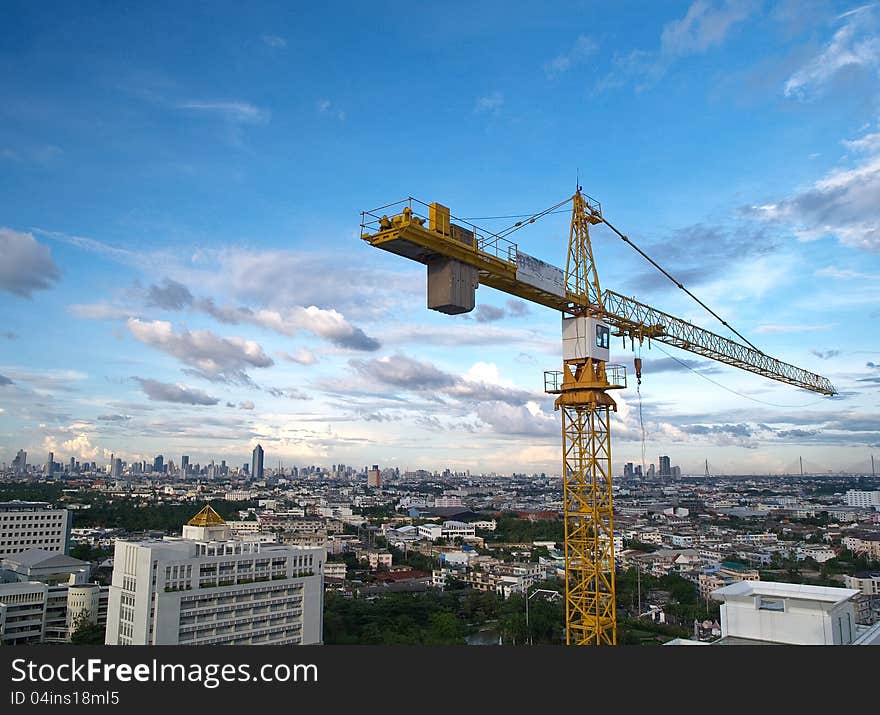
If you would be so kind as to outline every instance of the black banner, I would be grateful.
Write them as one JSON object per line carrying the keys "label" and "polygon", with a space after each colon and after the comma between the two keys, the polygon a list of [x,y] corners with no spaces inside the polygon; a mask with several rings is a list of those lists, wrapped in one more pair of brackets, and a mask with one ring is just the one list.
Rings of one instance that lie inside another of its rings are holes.
{"label": "black banner", "polygon": [[[815,682],[791,690],[789,674],[800,671],[848,672],[848,682],[858,682],[876,668],[880,652],[852,647],[619,647],[615,648],[533,647],[383,647],[379,646],[249,647],[115,647],[27,646],[0,648],[0,713],[35,707],[142,710],[146,708],[208,706],[222,712],[282,703],[320,707],[366,707],[370,704],[459,702],[470,713],[475,705],[523,707],[525,702],[594,705],[601,702],[655,705],[667,699],[713,698],[736,682],[739,694],[760,692],[762,704],[779,698],[789,706],[803,694],[815,698]],[[382,707],[381,711],[402,712],[411,707]]]}

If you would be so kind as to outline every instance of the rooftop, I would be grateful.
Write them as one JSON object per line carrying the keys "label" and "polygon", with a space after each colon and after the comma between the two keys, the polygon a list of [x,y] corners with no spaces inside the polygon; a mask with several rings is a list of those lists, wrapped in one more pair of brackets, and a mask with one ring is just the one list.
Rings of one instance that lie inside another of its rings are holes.
{"label": "rooftop", "polygon": [[14,500],[15,501],[0,502],[0,511],[14,511],[21,510],[32,511],[52,508],[48,502],[37,502]]}
{"label": "rooftop", "polygon": [[858,590],[854,589],[775,582],[749,581],[742,581],[717,589],[711,593],[714,600],[724,601],[728,597],[772,596],[830,603],[835,604],[845,601],[859,594]]}
{"label": "rooftop", "polygon": [[189,526],[203,527],[223,525],[227,522],[209,505],[206,505],[203,509],[196,514],[188,523]]}
{"label": "rooftop", "polygon": [[3,562],[20,567],[58,568],[77,567],[85,567],[89,565],[88,563],[63,554],[46,551],[42,549],[29,549],[29,550],[5,557]]}

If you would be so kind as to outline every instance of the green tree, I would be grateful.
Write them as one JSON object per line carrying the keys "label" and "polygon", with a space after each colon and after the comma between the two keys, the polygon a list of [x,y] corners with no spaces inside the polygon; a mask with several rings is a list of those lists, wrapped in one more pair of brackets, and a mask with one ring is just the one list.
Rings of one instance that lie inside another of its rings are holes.
{"label": "green tree", "polygon": [[71,624],[71,630],[70,643],[73,645],[103,645],[105,641],[105,627],[91,623],[91,612],[87,609],[85,609],[75,616]]}

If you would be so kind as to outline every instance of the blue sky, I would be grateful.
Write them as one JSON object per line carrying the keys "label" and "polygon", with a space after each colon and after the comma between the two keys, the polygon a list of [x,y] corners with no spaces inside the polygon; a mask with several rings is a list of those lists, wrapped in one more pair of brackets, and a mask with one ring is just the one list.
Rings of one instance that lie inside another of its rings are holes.
{"label": "blue sky", "polygon": [[[151,458],[246,461],[253,443],[262,442],[268,462],[559,472],[559,424],[541,377],[560,363],[559,316],[481,287],[476,312],[451,318],[426,310],[424,268],[358,241],[360,211],[410,195],[447,204],[460,217],[533,213],[573,193],[576,175],[608,216],[762,350],[830,378],[842,395],[829,400],[667,348],[646,350],[642,395],[647,463],[666,453],[686,471],[701,472],[704,458],[716,472],[792,471],[800,454],[811,471],[865,469],[880,439],[876,400],[880,386],[880,3],[698,0],[660,3],[438,3],[424,9],[401,3],[331,3],[315,8],[282,3],[115,3],[7,3],[0,47],[0,462],[24,447],[40,463],[51,448],[60,459]],[[603,285],[722,333],[717,325],[608,232],[597,228],[592,239]],[[564,267],[569,217],[557,214],[515,236],[524,251]],[[642,460],[637,396],[632,388],[617,395],[613,463]],[[631,366],[632,354],[616,346],[613,357]]]}

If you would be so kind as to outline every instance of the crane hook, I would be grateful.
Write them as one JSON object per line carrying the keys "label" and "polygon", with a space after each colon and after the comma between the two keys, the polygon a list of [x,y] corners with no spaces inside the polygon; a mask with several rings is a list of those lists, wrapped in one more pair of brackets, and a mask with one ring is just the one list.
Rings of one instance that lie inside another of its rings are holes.
{"label": "crane hook", "polygon": [[641,379],[642,359],[639,357],[634,357],[634,364],[637,381],[637,383],[640,387],[641,383]]}

